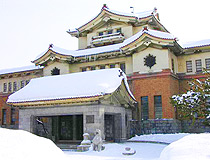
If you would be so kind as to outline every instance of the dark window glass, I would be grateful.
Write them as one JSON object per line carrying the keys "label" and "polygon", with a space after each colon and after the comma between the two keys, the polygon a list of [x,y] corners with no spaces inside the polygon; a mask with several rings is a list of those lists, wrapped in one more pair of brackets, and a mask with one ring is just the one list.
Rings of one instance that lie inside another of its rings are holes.
{"label": "dark window glass", "polygon": [[13,107],[11,110],[11,124],[14,125],[16,120],[15,109]]}
{"label": "dark window glass", "polygon": [[17,91],[17,83],[15,82],[13,82],[13,90],[14,92]]}
{"label": "dark window glass", "polygon": [[99,36],[102,36],[103,34],[103,32],[99,32]]}
{"label": "dark window glass", "polygon": [[121,28],[119,28],[118,30],[117,28],[117,33],[121,33]]}
{"label": "dark window glass", "polygon": [[96,70],[96,67],[95,66],[91,66],[90,69],[92,70]]}
{"label": "dark window glass", "polygon": [[100,65],[100,69],[105,69],[105,65]]}
{"label": "dark window glass", "polygon": [[3,86],[3,92],[7,92],[7,83],[4,83]]}
{"label": "dark window glass", "polygon": [[6,114],[7,116],[6,112],[7,113],[6,110],[7,109],[2,109],[2,125],[6,125]]}
{"label": "dark window glass", "polygon": [[110,68],[115,68],[115,64],[110,64]]}
{"label": "dark window glass", "polygon": [[205,58],[206,68],[208,70],[210,70],[210,58],[206,59]]}
{"label": "dark window glass", "polygon": [[196,65],[196,72],[202,72],[202,63],[200,58],[199,60],[197,60],[195,61]]}
{"label": "dark window glass", "polygon": [[21,82],[21,86],[20,86],[22,89],[25,85],[25,81],[23,79]]}
{"label": "dark window glass", "polygon": [[10,81],[8,84],[8,92],[11,92],[12,90],[12,83]]}
{"label": "dark window glass", "polygon": [[108,30],[108,34],[112,34],[114,32],[112,30]]}
{"label": "dark window glass", "polygon": [[82,72],[85,72],[86,71],[86,67],[83,67],[82,70]]}
{"label": "dark window glass", "polygon": [[121,63],[120,65],[120,69],[125,73],[125,69],[126,71],[125,67],[125,63]]}
{"label": "dark window glass", "polygon": [[157,119],[161,119],[162,117],[162,101],[161,96],[154,96],[154,100],[155,114],[155,118]]}
{"label": "dark window glass", "polygon": [[186,67],[187,73],[192,72],[192,61],[186,61]]}
{"label": "dark window glass", "polygon": [[30,81],[31,80],[26,80],[26,86]]}
{"label": "dark window glass", "polygon": [[149,111],[148,100],[148,96],[143,96],[145,97],[141,97],[141,103],[142,115],[142,119],[145,120],[149,118]]}
{"label": "dark window glass", "polygon": [[171,59],[172,70],[174,74],[175,72],[174,59]]}

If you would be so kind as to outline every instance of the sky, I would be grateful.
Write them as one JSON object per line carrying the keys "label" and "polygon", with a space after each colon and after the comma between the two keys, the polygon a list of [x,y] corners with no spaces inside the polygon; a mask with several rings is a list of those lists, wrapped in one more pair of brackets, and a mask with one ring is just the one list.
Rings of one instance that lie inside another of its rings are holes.
{"label": "sky", "polygon": [[134,12],[141,12],[154,9],[155,6],[160,16],[160,21],[167,29],[171,33],[178,38],[180,44],[192,41],[197,41],[206,39],[210,39],[210,19],[209,21],[210,14],[209,10],[210,0],[155,0],[0,0],[0,70],[3,69],[21,67],[34,64],[30,63],[39,55],[48,49],[49,44],[53,44],[61,48],[72,50],[78,49],[78,43],[77,38],[70,36],[66,31],[70,29],[74,29],[79,27],[95,17],[100,11],[104,3],[107,4],[108,7],[113,10],[130,13],[132,11],[131,6],[134,7]]}

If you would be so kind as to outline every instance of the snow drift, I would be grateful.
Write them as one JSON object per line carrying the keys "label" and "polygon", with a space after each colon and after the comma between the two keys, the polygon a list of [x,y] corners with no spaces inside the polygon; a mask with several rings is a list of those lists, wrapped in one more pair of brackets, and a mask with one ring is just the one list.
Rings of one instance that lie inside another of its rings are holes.
{"label": "snow drift", "polygon": [[51,140],[41,137],[32,134],[26,131],[20,130],[13,130],[0,128],[0,159],[3,160],[48,160],[46,159],[55,160],[65,160],[66,157],[62,150],[57,147]]}
{"label": "snow drift", "polygon": [[172,143],[165,148],[164,149],[161,154],[160,159],[161,160],[210,160],[210,134],[206,133],[207,134],[193,134],[186,136],[183,138],[177,141]]}

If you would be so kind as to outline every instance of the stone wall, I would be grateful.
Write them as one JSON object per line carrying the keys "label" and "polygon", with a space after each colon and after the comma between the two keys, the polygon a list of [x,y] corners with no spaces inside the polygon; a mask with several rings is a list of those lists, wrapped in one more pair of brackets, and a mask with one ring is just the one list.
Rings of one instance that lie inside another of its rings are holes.
{"label": "stone wall", "polygon": [[193,121],[191,120],[186,120],[182,121],[173,119],[152,119],[154,120],[136,121],[133,120],[129,122],[130,133],[131,137],[135,135],[148,134],[160,134],[184,133],[199,133],[210,132],[210,126],[205,126],[203,123],[204,120],[196,120],[193,125]]}

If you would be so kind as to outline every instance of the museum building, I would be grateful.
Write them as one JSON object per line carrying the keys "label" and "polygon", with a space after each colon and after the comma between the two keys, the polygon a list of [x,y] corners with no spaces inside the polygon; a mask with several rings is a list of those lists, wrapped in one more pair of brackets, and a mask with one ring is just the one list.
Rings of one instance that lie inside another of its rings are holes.
{"label": "museum building", "polygon": [[161,23],[156,9],[144,12],[136,13],[124,13],[111,10],[105,4],[97,16],[75,30],[69,30],[67,33],[78,39],[78,50],[66,50],[50,44],[47,51],[38,56],[33,62],[36,65],[29,69],[16,69],[8,71],[0,71],[0,104],[1,124],[6,127],[10,126],[14,123],[19,124],[19,128],[41,135],[47,135],[56,141],[76,141],[81,139],[82,133],[87,132],[93,135],[95,129],[100,128],[104,134],[106,140],[120,141],[129,137],[129,129],[126,125],[133,119],[139,120],[156,119],[177,119],[177,112],[170,103],[170,97],[175,94],[183,93],[188,87],[187,82],[193,78],[202,78],[206,77],[202,73],[203,68],[210,69],[210,40],[205,40],[186,44],[182,46],[177,42],[177,40]]}

